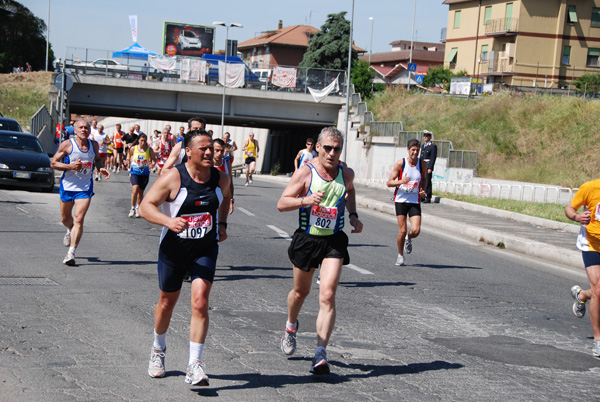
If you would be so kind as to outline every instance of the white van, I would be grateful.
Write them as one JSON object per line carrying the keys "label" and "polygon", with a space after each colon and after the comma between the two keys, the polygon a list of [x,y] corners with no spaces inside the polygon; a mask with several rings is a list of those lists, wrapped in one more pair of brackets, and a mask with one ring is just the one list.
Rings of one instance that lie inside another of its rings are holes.
{"label": "white van", "polygon": [[259,81],[264,82],[270,82],[271,80],[272,69],[253,69],[252,72],[259,77]]}

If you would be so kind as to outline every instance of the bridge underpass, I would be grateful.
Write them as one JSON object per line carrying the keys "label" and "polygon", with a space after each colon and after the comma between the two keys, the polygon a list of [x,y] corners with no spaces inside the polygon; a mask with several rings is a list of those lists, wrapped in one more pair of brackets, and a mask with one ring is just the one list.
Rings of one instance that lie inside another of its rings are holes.
{"label": "bridge underpass", "polygon": [[[208,124],[220,125],[223,99],[223,88],[205,85],[139,80],[83,75],[73,75],[74,83],[73,87],[68,93],[69,113],[153,120],[169,120],[186,122],[192,116],[199,115],[206,119]],[[280,164],[280,173],[294,172],[293,160],[300,149],[304,148],[306,138],[311,137],[315,138],[323,127],[335,125],[338,118],[340,108],[345,104],[345,98],[340,96],[329,96],[317,104],[311,95],[302,93],[271,91],[266,91],[257,89],[227,88],[225,99],[225,125],[246,127],[265,128],[269,130],[267,144],[261,144],[264,160],[262,171],[269,172],[276,163]]]}

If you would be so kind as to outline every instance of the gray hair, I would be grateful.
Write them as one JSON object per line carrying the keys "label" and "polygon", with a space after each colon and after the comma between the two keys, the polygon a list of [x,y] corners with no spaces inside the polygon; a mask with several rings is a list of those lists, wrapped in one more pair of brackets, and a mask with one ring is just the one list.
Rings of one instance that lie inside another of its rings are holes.
{"label": "gray hair", "polygon": [[323,128],[318,137],[317,142],[321,144],[325,137],[331,138],[335,140],[339,140],[341,144],[342,148],[344,144],[344,138],[343,134],[335,127],[333,126],[331,127],[327,127]]}

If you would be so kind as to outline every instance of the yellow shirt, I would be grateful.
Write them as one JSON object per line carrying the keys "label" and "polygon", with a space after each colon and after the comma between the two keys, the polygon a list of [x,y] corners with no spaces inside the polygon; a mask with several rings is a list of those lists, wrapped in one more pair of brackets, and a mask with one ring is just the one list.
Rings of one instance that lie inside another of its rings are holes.
{"label": "yellow shirt", "polygon": [[248,143],[245,153],[246,157],[256,157],[256,151],[255,140],[250,140],[249,138]]}
{"label": "yellow shirt", "polygon": [[584,251],[591,251],[600,252],[600,180],[594,180],[583,184],[576,193],[571,202],[571,206],[576,210],[585,205],[591,213],[591,220],[589,224],[585,226],[585,230],[582,229],[578,238],[578,248]]}

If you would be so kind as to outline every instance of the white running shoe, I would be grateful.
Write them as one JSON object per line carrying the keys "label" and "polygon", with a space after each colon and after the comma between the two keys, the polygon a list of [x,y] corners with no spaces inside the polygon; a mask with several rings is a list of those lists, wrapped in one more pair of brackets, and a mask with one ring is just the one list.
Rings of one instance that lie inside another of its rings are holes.
{"label": "white running shoe", "polygon": [[202,367],[202,363],[198,361],[196,363],[188,365],[186,375],[185,382],[192,385],[207,386],[209,385],[209,381],[208,377],[204,372]]}
{"label": "white running shoe", "polygon": [[318,275],[316,282],[319,286],[320,284],[320,275]]}
{"label": "white running shoe", "polygon": [[165,355],[164,351],[158,352],[153,348],[151,352],[150,360],[148,368],[148,373],[150,377],[155,378],[161,378],[165,376],[165,364],[164,366]]}
{"label": "white running shoe", "polygon": [[131,218],[134,217],[135,213],[136,212],[134,208],[131,208],[129,213],[128,216],[129,217]]}
{"label": "white running shoe", "polygon": [[63,240],[63,244],[65,247],[69,247],[70,246],[71,238],[71,231],[69,230],[68,229],[66,233],[64,236]]}
{"label": "white running shoe", "polygon": [[395,263],[396,266],[404,266],[405,264],[405,260],[403,255],[398,255],[397,259]]}
{"label": "white running shoe", "polygon": [[75,260],[74,252],[68,251],[64,259],[63,260],[63,264],[70,266],[72,266],[76,265]]}
{"label": "white running shoe", "polygon": [[412,243],[411,239],[407,237],[405,240],[404,249],[404,251],[408,254],[410,254],[412,251]]}
{"label": "white running shoe", "polygon": [[140,216],[139,211],[139,207],[138,207],[136,208],[135,209],[135,218],[139,218]]}
{"label": "white running shoe", "polygon": [[247,180],[244,185],[244,186],[248,186],[249,184],[249,183]]}
{"label": "white running shoe", "polygon": [[252,184],[253,182],[252,177],[250,177],[249,180],[249,184]]}
{"label": "white running shoe", "polygon": [[580,286],[576,285],[574,285],[571,289],[571,294],[572,296],[575,301],[573,304],[572,308],[574,315],[578,318],[583,318],[585,314],[586,310],[586,304],[581,302],[579,298],[579,295],[582,290]]}

